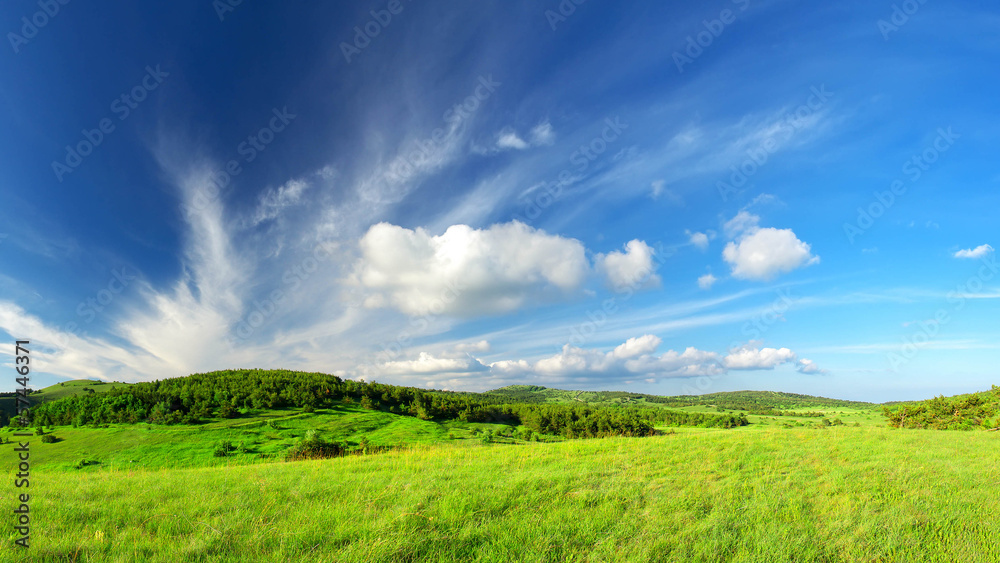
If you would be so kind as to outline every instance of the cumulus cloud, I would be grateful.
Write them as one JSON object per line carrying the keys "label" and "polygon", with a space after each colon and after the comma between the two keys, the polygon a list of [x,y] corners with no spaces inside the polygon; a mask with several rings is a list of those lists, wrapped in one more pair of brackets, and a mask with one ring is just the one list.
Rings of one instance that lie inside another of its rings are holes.
{"label": "cumulus cloud", "polygon": [[465,316],[510,312],[530,303],[562,298],[578,289],[584,281],[589,269],[583,245],[577,240],[548,234],[515,221],[482,229],[461,225],[450,226],[444,234],[435,236],[420,228],[412,230],[386,223],[373,225],[360,241],[361,257],[355,267],[354,279],[369,293],[365,304],[370,307],[393,307],[409,315],[442,314]]}
{"label": "cumulus cloud", "polygon": [[751,342],[741,347],[731,349],[729,353],[723,360],[723,364],[726,368],[734,370],[770,370],[781,364],[795,362],[798,358],[789,348],[760,348],[758,342]]}
{"label": "cumulus cloud", "polygon": [[994,248],[988,244],[984,244],[972,249],[965,249],[957,251],[953,256],[957,258],[978,259],[994,252]]}
{"label": "cumulus cloud", "polygon": [[624,343],[615,348],[611,353],[613,357],[620,359],[629,359],[651,353],[655,351],[661,343],[661,339],[654,335],[642,335],[644,336],[630,338]]}
{"label": "cumulus cloud", "polygon": [[483,365],[480,361],[472,357],[460,358],[439,358],[422,352],[416,360],[393,361],[384,363],[379,366],[380,373],[386,375],[433,375],[480,372],[488,370],[487,366]]}
{"label": "cumulus cloud", "polygon": [[526,141],[521,138],[511,129],[505,129],[500,132],[498,136],[497,147],[500,149],[507,149],[522,150],[526,149],[530,146]]}
{"label": "cumulus cloud", "polygon": [[678,352],[671,350],[659,355],[654,354],[661,341],[657,336],[646,335],[632,338],[608,352],[592,349],[583,349],[567,343],[558,354],[532,362],[524,360],[496,362],[490,368],[507,376],[529,376],[540,377],[547,381],[559,381],[569,379],[599,379],[614,378],[629,379],[635,377],[688,377],[713,374],[721,372],[718,355],[691,348]]}
{"label": "cumulus cloud", "polygon": [[709,273],[698,278],[698,285],[700,289],[706,290],[710,289],[718,279],[715,276]]}
{"label": "cumulus cloud", "polygon": [[655,267],[653,263],[654,250],[643,241],[636,239],[625,244],[625,252],[613,251],[607,254],[600,254],[594,259],[597,270],[603,274],[609,286],[620,291],[627,288],[650,287],[657,287],[661,281],[660,277],[655,273]]}
{"label": "cumulus cloud", "polygon": [[734,277],[745,279],[767,281],[782,273],[786,273],[796,269],[818,263],[820,257],[812,255],[810,245],[800,240],[791,229],[760,228],[758,216],[742,211],[726,224],[725,229],[728,234],[737,236],[736,240],[728,243],[723,252],[723,258],[730,266]]}
{"label": "cumulus cloud", "polygon": [[610,350],[586,349],[567,343],[557,354],[537,359],[511,359],[488,363],[470,356],[463,358],[447,358],[422,352],[415,360],[394,361],[376,366],[366,372],[370,376],[408,376],[424,383],[445,380],[450,384],[461,386],[464,378],[490,382],[494,385],[528,382],[542,384],[574,384],[617,380],[625,382],[643,380],[651,383],[664,378],[678,378],[722,375],[731,370],[772,370],[783,364],[797,364],[799,373],[826,373],[809,360],[801,360],[789,349],[762,348],[757,341],[733,349],[724,357],[717,353],[689,347],[681,351],[670,350],[657,354],[661,341],[659,337],[648,334],[630,339]]}
{"label": "cumulus cloud", "polygon": [[761,343],[757,341],[751,341],[744,345],[731,349],[728,355],[723,358],[722,363],[724,367],[730,370],[772,370],[782,364],[795,364],[797,372],[805,374],[826,374],[827,370],[820,369],[814,361],[804,358],[800,359],[794,352],[787,348],[773,348],[761,347]]}

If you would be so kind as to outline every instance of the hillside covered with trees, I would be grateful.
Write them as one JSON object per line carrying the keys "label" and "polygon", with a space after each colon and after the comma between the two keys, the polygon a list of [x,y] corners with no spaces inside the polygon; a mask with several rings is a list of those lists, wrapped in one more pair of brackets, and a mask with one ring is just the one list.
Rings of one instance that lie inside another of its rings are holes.
{"label": "hillside covered with trees", "polygon": [[662,396],[619,391],[576,391],[556,389],[533,385],[512,385],[484,393],[488,396],[529,403],[595,404],[599,405],[616,404],[628,405],[645,404],[676,408],[704,406],[726,410],[745,411],[751,415],[774,416],[823,416],[822,413],[798,412],[813,409],[848,408],[869,409],[875,406],[871,403],[841,400],[789,393],[766,391],[745,391],[723,392],[700,395]]}
{"label": "hillside covered with trees", "polygon": [[355,403],[365,408],[428,420],[453,420],[521,425],[534,432],[567,437],[646,436],[654,433],[654,425],[693,426],[729,428],[748,424],[745,415],[690,413],[645,406],[617,405],[606,406],[539,404],[488,394],[456,393],[346,380],[332,375],[281,370],[227,370],[113,388],[102,394],[88,393],[71,396],[37,405],[32,411],[32,425],[93,425],[114,423],[193,424],[212,418],[236,418],[249,411],[265,409],[300,408],[306,412],[336,404]]}

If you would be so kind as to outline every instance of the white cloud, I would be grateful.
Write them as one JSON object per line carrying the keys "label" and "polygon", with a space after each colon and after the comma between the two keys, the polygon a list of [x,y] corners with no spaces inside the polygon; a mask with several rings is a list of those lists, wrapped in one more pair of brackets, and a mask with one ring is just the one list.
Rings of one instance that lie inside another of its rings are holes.
{"label": "white cloud", "polygon": [[805,359],[800,359],[798,363],[797,371],[804,374],[824,374],[828,373],[827,370],[819,368],[817,364],[811,360]]}
{"label": "white cloud", "polygon": [[723,360],[723,364],[726,368],[736,370],[770,370],[781,364],[795,362],[798,358],[789,348],[760,348],[758,343],[753,341],[741,347],[731,349],[728,355]]}
{"label": "white cloud", "polygon": [[420,228],[412,230],[386,223],[373,225],[360,241],[361,257],[355,267],[355,280],[368,291],[367,306],[391,306],[409,315],[440,314],[466,316],[514,311],[528,303],[560,298],[577,290],[583,282],[589,270],[583,245],[579,241],[545,233],[516,221],[476,230],[466,225],[454,225],[437,237]]}
{"label": "white cloud", "polygon": [[547,121],[538,125],[531,130],[530,135],[531,144],[534,146],[545,146],[552,145],[555,141],[555,133],[550,123]]}
{"label": "white cloud", "polygon": [[523,150],[529,148],[529,144],[518,136],[512,129],[505,129],[498,134],[497,148],[502,149],[506,149]]}
{"label": "white cloud", "polygon": [[706,290],[710,289],[718,279],[715,276],[709,273],[698,278],[698,285],[700,289]]}
{"label": "white cloud", "polygon": [[613,251],[607,254],[599,254],[595,259],[595,264],[597,268],[605,277],[610,287],[620,291],[627,288],[650,287],[657,287],[660,283],[660,277],[654,273],[655,269],[653,262],[654,250],[643,241],[636,239],[625,244],[625,252]]}
{"label": "white cloud", "polygon": [[310,186],[307,182],[300,180],[291,180],[276,190],[270,189],[260,197],[258,205],[248,222],[250,227],[254,227],[264,222],[277,218],[284,209],[299,204],[303,194]]}
{"label": "white cloud", "polygon": [[729,235],[739,235],[736,240],[727,244],[723,252],[723,258],[730,264],[733,276],[738,278],[767,281],[782,273],[786,273],[796,269],[818,263],[820,257],[812,255],[810,245],[798,239],[794,232],[790,229],[760,228],[758,216],[742,211],[726,224],[725,229]]}
{"label": "white cloud", "polygon": [[529,140],[523,139],[513,128],[507,127],[500,131],[497,136],[496,150],[500,151],[511,150],[525,150],[532,147],[543,146],[548,146],[554,144],[556,135],[552,126],[547,120],[531,129],[528,136]]}
{"label": "white cloud", "polygon": [[670,350],[659,356],[647,355],[625,361],[625,365],[629,372],[636,375],[660,377],[691,377],[719,375],[725,372],[725,368],[720,364],[718,354],[697,349],[693,347],[689,347],[680,353]]}
{"label": "white cloud", "polygon": [[564,345],[559,353],[535,360],[525,359],[504,360],[487,363],[470,356],[463,358],[446,358],[421,352],[415,360],[391,361],[366,370],[366,377],[389,375],[411,377],[421,381],[441,382],[440,377],[447,377],[449,384],[461,386],[471,378],[494,385],[505,385],[518,382],[555,385],[601,383],[616,379],[623,381],[642,379],[652,383],[661,378],[712,376],[722,375],[731,370],[771,370],[782,364],[797,363],[800,373],[826,373],[809,360],[800,360],[787,348],[760,348],[756,341],[734,349],[725,358],[716,353],[689,347],[682,351],[669,350],[661,354],[655,353],[662,341],[658,336],[646,335],[630,338],[624,343],[607,352],[596,349],[585,349],[569,344]]}
{"label": "white cloud", "polygon": [[965,249],[957,251],[953,256],[957,258],[978,259],[994,252],[994,248],[988,244],[984,244],[972,249]]}
{"label": "white cloud", "polygon": [[690,348],[681,353],[672,350],[656,357],[654,353],[661,341],[657,336],[645,335],[637,338],[631,338],[608,353],[593,349],[584,349],[566,344],[558,354],[532,362],[524,360],[491,363],[491,369],[509,376],[536,376],[548,381],[592,379],[644,377],[687,377],[721,373],[717,354]]}
{"label": "white cloud", "polygon": [[462,358],[440,358],[421,352],[416,360],[402,361],[394,361],[381,364],[378,368],[379,374],[394,376],[418,375],[422,376],[446,374],[479,372],[488,370],[487,366],[483,365],[479,360],[470,357]]}
{"label": "white cloud", "polygon": [[757,230],[761,218],[742,209],[735,217],[724,224],[723,230],[728,238],[734,238],[746,232],[752,232]]}
{"label": "white cloud", "polygon": [[661,339],[653,335],[642,335],[644,336],[630,338],[624,343],[615,348],[611,353],[613,357],[620,359],[629,359],[654,352],[661,343]]}
{"label": "white cloud", "polygon": [[787,348],[762,348],[759,341],[751,341],[744,345],[731,349],[726,357],[721,361],[724,367],[731,370],[772,370],[782,364],[795,364],[797,372],[805,374],[827,374],[826,370],[820,369],[816,363],[808,359],[799,359],[795,353]]}
{"label": "white cloud", "polygon": [[714,233],[706,234],[707,233],[685,231],[689,236],[689,242],[698,248],[703,251],[707,250],[711,240],[713,238]]}

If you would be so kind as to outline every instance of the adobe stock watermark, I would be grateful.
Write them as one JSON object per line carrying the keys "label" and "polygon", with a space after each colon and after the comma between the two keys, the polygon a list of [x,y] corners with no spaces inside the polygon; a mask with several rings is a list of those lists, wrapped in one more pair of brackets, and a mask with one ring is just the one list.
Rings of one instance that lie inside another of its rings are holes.
{"label": "adobe stock watermark", "polygon": [[1000,270],[995,253],[991,252],[980,259],[982,264],[974,275],[947,294],[946,299],[949,306],[937,309],[933,318],[915,323],[917,327],[911,334],[903,338],[898,350],[889,352],[886,357],[891,369],[897,373],[900,367],[907,364],[917,357],[921,349],[929,345],[932,340],[939,336],[941,330],[954,320],[954,315],[965,308],[969,299],[983,290],[985,283],[995,278]]}
{"label": "adobe stock watermark", "polygon": [[308,256],[284,271],[281,278],[284,289],[276,288],[261,300],[254,300],[252,310],[239,320],[232,329],[232,333],[227,339],[231,349],[235,349],[237,342],[248,340],[261,328],[273,318],[290,296],[300,291],[304,283],[316,274],[319,270],[321,265],[329,260],[338,246],[335,242],[324,242],[316,245]]}
{"label": "adobe stock watermark", "polygon": [[[364,49],[370,46],[373,40],[380,35],[382,31],[390,25],[396,16],[402,13],[405,7],[401,0],[389,0],[384,9],[370,10],[371,19],[365,24],[352,28],[355,32],[353,43],[341,42],[340,48],[347,63],[351,64],[353,58],[359,56]],[[413,0],[406,0],[407,4]]]}
{"label": "adobe stock watermark", "polygon": [[71,0],[40,0],[36,3],[41,9],[30,16],[25,16],[21,18],[22,25],[20,29],[20,34],[13,32],[8,32],[7,37],[15,54],[19,54],[22,47],[37,37],[40,30],[47,26],[57,15],[61,13],[62,7],[70,3]]}
{"label": "adobe stock watermark", "polygon": [[112,275],[105,287],[98,291],[95,297],[90,297],[79,303],[75,312],[88,324],[94,321],[99,313],[103,312],[114,300],[116,296],[122,294],[138,276],[127,273],[130,268],[126,266],[118,270],[112,270]]}
{"label": "adobe stock watermark", "polygon": [[722,35],[726,28],[737,20],[737,16],[748,8],[751,0],[731,0],[731,3],[739,7],[738,12],[728,8],[721,9],[718,18],[702,21],[703,30],[687,36],[683,51],[674,51],[672,57],[679,73],[683,73],[686,65],[693,64],[704,52],[708,48]]}
{"label": "adobe stock watermark", "polygon": [[[62,182],[66,174],[71,173],[81,165],[84,159],[92,154],[116,129],[116,124],[111,118],[107,117],[99,120],[95,129],[83,129],[81,133],[83,138],[74,145],[65,146],[66,155],[62,161],[52,161],[51,166],[58,181]],[[149,94],[157,89],[170,74],[160,69],[160,64],[154,67],[146,66],[146,73],[137,85],[113,100],[110,105],[110,111],[117,117],[119,122],[123,121],[128,118],[139,105],[148,98]]]}
{"label": "adobe stock watermark", "polygon": [[471,94],[445,111],[442,116],[447,128],[437,127],[431,132],[430,136],[415,142],[413,149],[397,157],[391,161],[381,179],[388,184],[401,184],[412,178],[422,164],[430,161],[435,151],[443,146],[453,133],[481,107],[495,93],[502,83],[494,80],[492,74],[479,76]]}
{"label": "adobe stock watermark", "polygon": [[914,16],[928,0],[905,0],[899,4],[892,4],[892,11],[888,19],[879,19],[876,23],[878,29],[885,41],[889,41],[891,33],[898,32],[900,28],[909,22],[911,17]]}
{"label": "adobe stock watermark", "polygon": [[[897,198],[906,194],[909,188],[908,184],[901,179],[896,179],[889,186],[888,190],[872,192],[874,200],[866,206],[857,208],[858,215],[853,223],[844,223],[842,227],[850,244],[854,244],[856,239],[872,228],[877,220],[887,213],[897,202]],[[930,145],[904,162],[901,171],[906,177],[911,185],[919,181],[924,174],[946,152],[953,146],[960,135],[953,132],[951,126],[937,129],[937,135]]]}
{"label": "adobe stock watermark", "polygon": [[810,117],[822,110],[834,93],[827,90],[825,84],[810,87],[810,93],[805,102],[781,119],[779,123],[780,127],[776,133],[768,137],[757,146],[746,150],[746,158],[740,162],[729,166],[731,173],[727,181],[717,181],[716,187],[723,201],[727,202],[730,195],[738,195],[741,189],[769,160],[771,155],[777,152],[783,144],[788,143],[799,131],[805,127]]}
{"label": "adobe stock watermark", "polygon": [[554,11],[551,9],[545,10],[544,15],[553,32],[557,29],[558,25],[567,21],[569,17],[575,14],[578,6],[584,4],[588,0],[561,0]]}
{"label": "adobe stock watermark", "polygon": [[519,202],[523,207],[523,213],[515,213],[514,218],[526,224],[536,219],[562,196],[563,189],[573,183],[577,178],[574,173],[581,174],[587,171],[593,162],[606,152],[609,148],[621,138],[624,131],[628,129],[629,125],[616,116],[607,118],[603,121],[604,127],[599,134],[573,152],[569,158],[570,163],[574,165],[574,169],[566,168],[559,172],[555,181],[543,183],[530,190],[519,198]]}
{"label": "adobe stock watermark", "polygon": [[230,159],[222,168],[211,173],[208,184],[196,193],[188,211],[190,213],[196,210],[201,210],[227,192],[233,179],[240,175],[243,170],[242,164],[248,164],[252,162],[269,147],[279,133],[285,130],[298,115],[289,112],[288,108],[284,106],[280,110],[276,107],[272,109],[272,115],[267,124],[238,144],[235,150],[242,159]]}
{"label": "adobe stock watermark", "polygon": [[243,0],[213,0],[212,5],[220,21],[222,23],[227,15],[235,11],[237,7],[243,3]]}

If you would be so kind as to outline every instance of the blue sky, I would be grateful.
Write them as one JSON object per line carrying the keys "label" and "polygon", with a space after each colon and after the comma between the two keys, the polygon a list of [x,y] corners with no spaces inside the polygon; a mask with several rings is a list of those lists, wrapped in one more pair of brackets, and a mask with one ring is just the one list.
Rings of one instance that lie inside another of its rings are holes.
{"label": "blue sky", "polygon": [[[995,212],[1000,203],[997,9],[986,2],[806,2],[743,0],[710,3],[506,2],[340,2],[317,5],[175,1],[163,6],[17,1],[0,6],[7,44],[0,56],[0,114],[6,134],[0,140],[0,331],[10,343],[0,359],[10,367],[14,339],[31,339],[36,387],[75,377],[138,382],[239,366],[306,369],[389,383],[480,391],[513,383],[673,394],[760,388],[880,402],[980,390],[996,383],[998,289]],[[0,388],[14,388],[13,369]]]}

